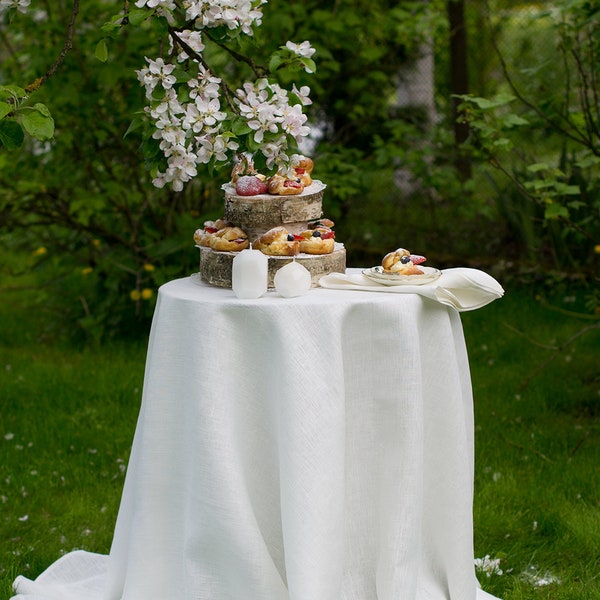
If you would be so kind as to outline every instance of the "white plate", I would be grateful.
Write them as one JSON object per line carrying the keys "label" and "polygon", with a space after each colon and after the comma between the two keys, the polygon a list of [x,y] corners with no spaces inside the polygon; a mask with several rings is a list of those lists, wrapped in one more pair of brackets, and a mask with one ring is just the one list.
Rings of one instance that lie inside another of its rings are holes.
{"label": "white plate", "polygon": [[376,266],[362,271],[363,275],[377,283],[389,286],[404,285],[421,285],[432,282],[440,277],[441,271],[432,267],[418,266],[424,273],[420,275],[407,275],[385,272],[381,266]]}

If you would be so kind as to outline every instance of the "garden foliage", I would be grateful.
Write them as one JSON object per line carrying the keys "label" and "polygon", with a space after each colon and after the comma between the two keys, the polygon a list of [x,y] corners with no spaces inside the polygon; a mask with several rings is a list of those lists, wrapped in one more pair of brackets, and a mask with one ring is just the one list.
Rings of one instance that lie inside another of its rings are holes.
{"label": "garden foliage", "polygon": [[[169,20],[156,14],[150,7],[128,3],[115,16],[114,5],[101,2],[37,4],[33,1],[26,11],[10,11],[2,15],[5,45],[2,50],[2,83],[5,95],[16,90],[15,110],[5,110],[3,127],[27,129],[25,115],[31,109],[52,119],[55,129],[52,137],[49,127],[4,144],[0,156],[0,219],[5,242],[13,249],[28,248],[32,261],[24,268],[37,270],[47,285],[40,294],[45,303],[56,301],[56,309],[77,328],[96,337],[148,325],[157,286],[170,278],[186,275],[198,266],[191,233],[206,219],[220,216],[222,200],[219,186],[229,178],[228,169],[202,171],[181,193],[151,185],[156,166],[156,143],[143,127],[131,127],[143,114],[146,98],[135,72],[146,66],[145,56],[169,55]],[[312,118],[323,135],[317,150],[320,178],[327,181],[334,214],[346,198],[364,191],[376,141],[384,121],[389,126],[397,72],[420,32],[419,25],[428,15],[419,2],[415,15],[386,1],[355,3],[350,9],[333,2],[286,3],[274,0],[264,7],[263,24],[249,40],[223,30],[212,32],[215,42],[206,41],[208,56],[236,85],[248,70],[248,63],[234,60],[219,44],[232,41],[235,51],[268,68],[270,54],[288,39],[312,41],[319,73],[313,88]],[[34,91],[32,85],[57,62],[73,20],[72,45],[56,72]],[[304,70],[278,70],[283,84],[306,85],[309,75]]]}
{"label": "garden foliage", "polygon": [[[503,76],[494,96],[480,97],[473,95],[462,97],[463,119],[470,124],[471,136],[467,149],[474,158],[491,167],[484,170],[497,190],[498,211],[529,260],[561,270],[579,271],[591,277],[597,267],[600,237],[600,63],[600,5],[582,0],[555,3],[549,8],[536,9],[534,18],[524,36],[545,39],[545,52],[532,60],[527,55],[531,43],[514,37],[514,24],[507,18],[493,18],[489,29],[495,32],[492,46],[498,57]],[[512,34],[512,43],[521,49],[521,55],[511,56],[498,46],[498,39]]]}
{"label": "garden foliage", "polygon": [[[512,93],[518,100],[491,111],[483,98],[465,98],[473,135],[465,152],[474,162],[474,180],[464,182],[457,176],[447,80],[437,69],[437,120],[434,127],[420,108],[398,108],[397,92],[402,70],[410,67],[425,43],[435,43],[436,63],[443,68],[447,60],[446,2],[309,0],[299,3],[271,0],[262,7],[262,23],[250,38],[222,28],[205,40],[207,58],[234,89],[254,66],[276,77],[282,86],[310,86],[312,104],[304,107],[314,132],[310,153],[315,159],[317,177],[328,184],[324,207],[348,249],[348,264],[368,264],[399,243],[425,253],[440,266],[497,257],[529,260],[559,268],[590,270],[597,258],[598,207],[597,121],[586,120],[598,107],[596,95],[577,96],[583,76],[594,77],[592,47],[579,34],[597,26],[597,16],[590,8],[585,28],[567,26],[585,14],[586,2],[565,2],[558,47],[577,60],[565,62],[564,78],[550,81],[547,69],[533,74],[526,94]],[[166,165],[144,116],[148,100],[136,73],[149,65],[144,57],[169,59],[171,34],[185,27],[155,12],[156,2],[63,1],[54,3],[20,0],[0,12],[0,237],[6,252],[27,252],[28,262],[15,264],[11,275],[33,271],[39,283],[39,304],[70,325],[73,331],[95,339],[147,330],[159,284],[198,270],[192,234],[206,220],[222,216],[221,185],[229,179],[229,166],[216,164],[199,172],[178,191],[151,183]],[[316,51],[306,64],[286,61],[285,40],[308,41]],[[578,129],[590,131],[592,144],[584,148],[565,132],[565,114]],[[519,152],[502,152],[508,129]],[[503,165],[504,181],[486,164]],[[409,186],[397,185],[399,173],[409,174]],[[177,74],[185,81],[184,65]]]}

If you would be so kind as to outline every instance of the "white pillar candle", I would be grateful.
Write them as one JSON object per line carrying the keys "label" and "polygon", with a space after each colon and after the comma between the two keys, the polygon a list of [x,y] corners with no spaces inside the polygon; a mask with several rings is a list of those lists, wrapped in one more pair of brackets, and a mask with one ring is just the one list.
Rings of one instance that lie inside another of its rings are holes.
{"label": "white pillar candle", "polygon": [[232,289],[237,298],[244,299],[254,299],[259,298],[266,293],[268,285],[268,257],[259,250],[247,249],[241,251],[235,256],[232,266]]}
{"label": "white pillar candle", "polygon": [[274,277],[274,282],[275,288],[282,296],[290,298],[302,295],[308,292],[312,284],[310,272],[303,266],[294,260],[290,263],[284,266],[277,271]]}

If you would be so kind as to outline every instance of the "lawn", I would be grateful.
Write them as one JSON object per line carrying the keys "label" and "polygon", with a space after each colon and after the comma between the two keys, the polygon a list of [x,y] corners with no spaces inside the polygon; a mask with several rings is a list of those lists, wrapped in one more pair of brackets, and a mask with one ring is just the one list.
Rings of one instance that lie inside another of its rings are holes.
{"label": "lawn", "polygon": [[[484,589],[504,599],[600,600],[600,455],[599,432],[600,382],[598,368],[600,329],[594,328],[558,351],[554,350],[583,328],[598,324],[598,320],[569,316],[566,311],[576,312],[582,300],[576,292],[554,300],[557,307],[548,306],[526,291],[514,290],[488,307],[462,315],[471,363],[476,420],[475,543],[479,577]],[[0,529],[0,599],[10,598],[12,581],[18,573],[33,578],[61,555],[76,548],[108,553],[141,398],[146,341],[80,348],[47,336],[47,315],[27,309],[19,292],[5,292],[0,295]]]}

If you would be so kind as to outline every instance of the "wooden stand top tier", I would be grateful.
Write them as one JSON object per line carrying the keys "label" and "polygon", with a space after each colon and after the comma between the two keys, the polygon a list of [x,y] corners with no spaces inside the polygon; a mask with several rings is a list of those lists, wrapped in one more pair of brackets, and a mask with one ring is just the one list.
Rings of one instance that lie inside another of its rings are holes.
{"label": "wooden stand top tier", "polygon": [[291,233],[299,233],[306,229],[307,223],[322,217],[322,203],[323,195],[326,185],[315,179],[312,184],[304,189],[303,193],[296,195],[279,195],[263,194],[252,196],[240,196],[235,193],[235,189],[230,183],[223,186],[225,198],[224,203],[224,218],[244,230],[252,242],[271,228],[283,225]]}

